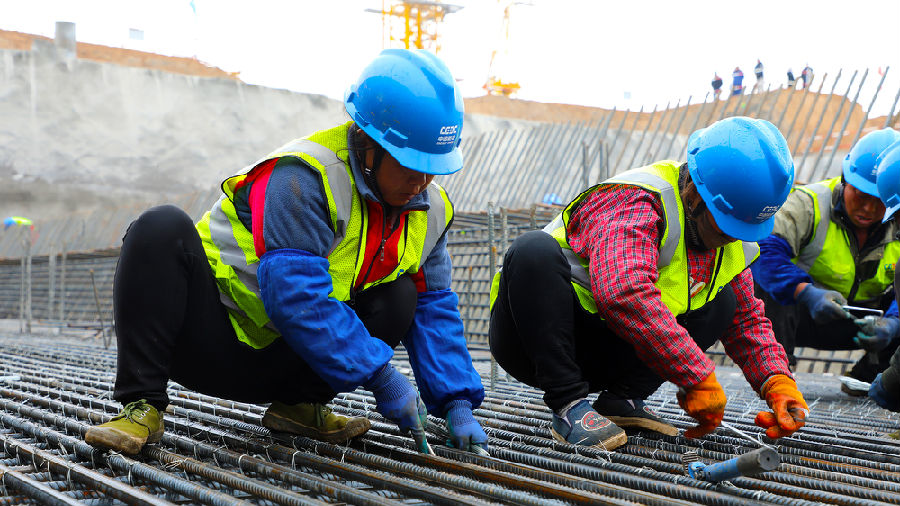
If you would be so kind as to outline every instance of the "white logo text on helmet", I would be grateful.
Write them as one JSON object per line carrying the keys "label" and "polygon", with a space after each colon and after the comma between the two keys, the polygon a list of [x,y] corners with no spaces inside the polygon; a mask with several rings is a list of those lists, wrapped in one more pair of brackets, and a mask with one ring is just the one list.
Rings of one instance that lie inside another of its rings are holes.
{"label": "white logo text on helmet", "polygon": [[437,139],[436,145],[440,145],[454,143],[456,140],[459,125],[447,125],[441,127],[440,131],[440,135]]}

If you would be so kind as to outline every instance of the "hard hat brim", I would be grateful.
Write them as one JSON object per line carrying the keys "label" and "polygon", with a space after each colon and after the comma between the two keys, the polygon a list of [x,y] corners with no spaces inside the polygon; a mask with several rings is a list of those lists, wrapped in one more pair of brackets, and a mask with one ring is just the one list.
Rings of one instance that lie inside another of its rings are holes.
{"label": "hard hat brim", "polygon": [[384,133],[369,124],[360,126],[366,134],[381,146],[404,167],[419,172],[435,175],[448,175],[459,171],[464,166],[461,154],[457,146],[447,153],[429,153],[408,147],[397,147],[384,139]]}
{"label": "hard hat brim", "polygon": [[855,172],[848,170],[842,171],[846,183],[851,185],[862,192],[872,196],[879,197],[879,193],[875,182],[869,181]]}
{"label": "hard hat brim", "polygon": [[747,223],[721,211],[712,203],[714,198],[713,196],[704,185],[696,185],[697,190],[707,207],[717,225],[723,233],[735,239],[750,242],[756,242],[769,236],[774,228],[774,215],[764,221],[757,224],[753,224]]}

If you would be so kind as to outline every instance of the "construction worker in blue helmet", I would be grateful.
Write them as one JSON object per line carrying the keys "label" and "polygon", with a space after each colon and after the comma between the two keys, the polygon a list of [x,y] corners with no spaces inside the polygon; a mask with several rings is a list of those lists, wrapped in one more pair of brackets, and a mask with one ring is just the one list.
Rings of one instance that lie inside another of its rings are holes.
{"label": "construction worker in blue helmet", "polygon": [[747,267],[758,256],[755,241],[770,234],[773,216],[789,193],[793,180],[794,166],[785,139],[770,122],[736,116],[715,123],[690,135],[686,163],[666,160],[625,171],[581,192],[545,228],[519,236],[508,250],[491,290],[490,346],[496,360],[512,376],[544,391],[544,400],[552,412],[551,433],[555,439],[573,444],[613,449],[627,442],[626,429],[644,429],[672,436],[680,432],[644,402],[667,380],[679,387],[678,403],[698,423],[683,435],[698,438],[715,430],[723,417],[727,398],[715,375],[715,365],[703,352],[719,340],[772,411],[760,411],[755,421],[772,437],[787,436],[801,427],[809,410],[791,375],[783,349],[775,340],[760,301],[754,297],[752,277]]}
{"label": "construction worker in blue helmet", "polygon": [[[876,160],[876,186],[879,196],[887,208],[882,222],[893,221],[900,207],[900,139],[882,152]],[[900,411],[900,348],[896,348],[890,359],[888,367],[873,380],[868,391],[868,396],[880,406],[896,412]],[[900,300],[900,278],[895,264],[894,275],[894,284],[895,306]],[[896,439],[900,439],[900,430],[889,435]],[[880,325],[884,326],[888,324],[887,318]]]}
{"label": "construction worker in blue helmet", "polygon": [[[361,435],[371,426],[367,418],[342,416],[327,406],[337,393],[363,388],[374,394],[376,412],[414,437],[419,451],[430,452],[424,429],[427,411],[446,419],[450,445],[483,454],[488,438],[471,411],[483,401],[484,389],[466,347],[456,294],[451,289],[451,268],[445,233],[454,216],[451,200],[433,178],[459,171],[463,165],[458,146],[463,125],[463,98],[446,64],[428,51],[389,49],[377,56],[344,95],[350,121],[286,143],[222,183],[223,194],[196,225],[182,210],[169,206],[151,208],[132,223],[123,241],[114,290],[118,346],[118,368],[114,398],[125,406],[120,415],[87,431],[85,440],[92,445],[131,454],[162,436],[167,380],[206,394],[252,403],[270,403],[260,423],[267,428],[336,443]],[[391,363],[395,346],[404,343],[419,388]]]}
{"label": "construction worker in blue helmet", "polygon": [[[851,395],[864,396],[876,374],[885,368],[900,336],[900,326],[892,291],[896,263],[900,255],[900,243],[897,239],[898,226],[894,218],[884,220],[885,206],[876,189],[876,160],[883,151],[900,138],[900,133],[888,128],[864,135],[850,150],[843,161],[842,175],[800,187],[793,191],[776,216],[772,234],[760,242],[761,255],[753,270],[759,288],[758,295],[763,299],[777,339],[783,344],[793,365],[795,346],[829,350],[863,349],[867,353],[841,377],[843,391]],[[846,305],[866,309],[848,310]]]}

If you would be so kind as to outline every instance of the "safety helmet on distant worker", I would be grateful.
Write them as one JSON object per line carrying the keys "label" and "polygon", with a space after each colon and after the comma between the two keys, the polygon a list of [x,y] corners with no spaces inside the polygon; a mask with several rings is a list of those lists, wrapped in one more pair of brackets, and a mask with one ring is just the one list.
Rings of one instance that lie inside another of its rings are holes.
{"label": "safety helmet on distant worker", "polygon": [[464,103],[456,82],[445,64],[435,55],[425,50],[385,49],[364,70],[356,82],[350,86],[345,95],[345,107],[351,118],[364,132],[387,151],[404,167],[428,174],[450,174],[462,168],[462,157],[458,149],[463,123]]}
{"label": "safety helmet on distant worker", "polygon": [[886,209],[883,220],[886,223],[900,207],[900,140],[898,140],[880,153],[875,162],[876,174],[876,185],[879,197],[885,205]]}
{"label": "safety helmet on distant worker", "polygon": [[794,180],[794,165],[786,140],[774,125],[767,121],[745,117],[732,117],[717,122],[690,135],[687,147],[688,169],[693,182],[717,225],[727,236],[746,241],[757,241],[769,236],[774,226],[774,215],[783,204],[789,193]]}
{"label": "safety helmet on distant worker", "polygon": [[889,146],[900,139],[900,133],[890,128],[886,128],[869,133],[862,137],[851,149],[843,161],[843,178],[846,183],[869,195],[878,196],[878,191],[876,187],[876,170],[875,166],[876,158]]}

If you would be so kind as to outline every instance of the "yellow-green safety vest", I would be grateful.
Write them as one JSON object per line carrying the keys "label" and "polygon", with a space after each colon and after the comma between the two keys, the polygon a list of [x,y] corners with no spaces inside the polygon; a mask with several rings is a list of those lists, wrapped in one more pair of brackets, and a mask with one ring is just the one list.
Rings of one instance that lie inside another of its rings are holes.
{"label": "yellow-green safety vest", "polygon": [[[297,157],[320,173],[328,206],[334,239],[327,255],[332,286],[329,296],[339,301],[349,300],[356,279],[362,266],[369,218],[366,205],[357,189],[350,165],[347,137],[351,121],[334,128],[323,130],[290,142],[223,182],[222,187],[224,194],[196,225],[223,302],[239,339],[257,349],[266,347],[281,335],[266,314],[260,295],[257,274],[258,261],[252,235],[238,218],[232,199],[236,185],[245,178],[252,169],[269,160],[284,157]],[[453,219],[453,206],[443,188],[433,181],[425,191],[430,207],[427,211],[409,211],[407,218],[407,233],[402,235],[398,247],[398,266],[389,275],[365,283],[359,291],[396,280],[400,275],[416,273]]]}
{"label": "yellow-green safety vest", "polygon": [[[592,313],[598,312],[595,300],[591,291],[588,260],[577,255],[567,241],[567,231],[571,215],[578,204],[594,192],[603,191],[615,185],[628,185],[640,187],[658,196],[662,202],[665,227],[660,241],[658,261],[659,277],[655,285],[660,290],[663,303],[676,316],[698,309],[714,298],[732,279],[748,267],[760,255],[757,243],[735,241],[717,249],[712,280],[691,297],[686,246],[683,234],[684,210],[678,187],[678,181],[681,164],[675,161],[665,160],[650,165],[626,171],[586,190],[578,196],[554,219],[543,230],[557,240],[570,264],[573,287],[583,308]],[[491,292],[491,304],[496,299],[501,271],[495,277]]]}
{"label": "yellow-green safety vest", "polygon": [[895,266],[900,256],[900,241],[894,240],[883,246],[883,253],[874,275],[866,279],[858,279],[856,274],[857,264],[851,249],[847,230],[837,224],[832,218],[832,197],[836,188],[841,182],[841,176],[804,186],[796,189],[810,195],[814,203],[814,220],[812,237],[792,261],[811,276],[816,282],[828,288],[839,292],[848,300],[858,303],[877,303],[879,298],[894,284]]}

